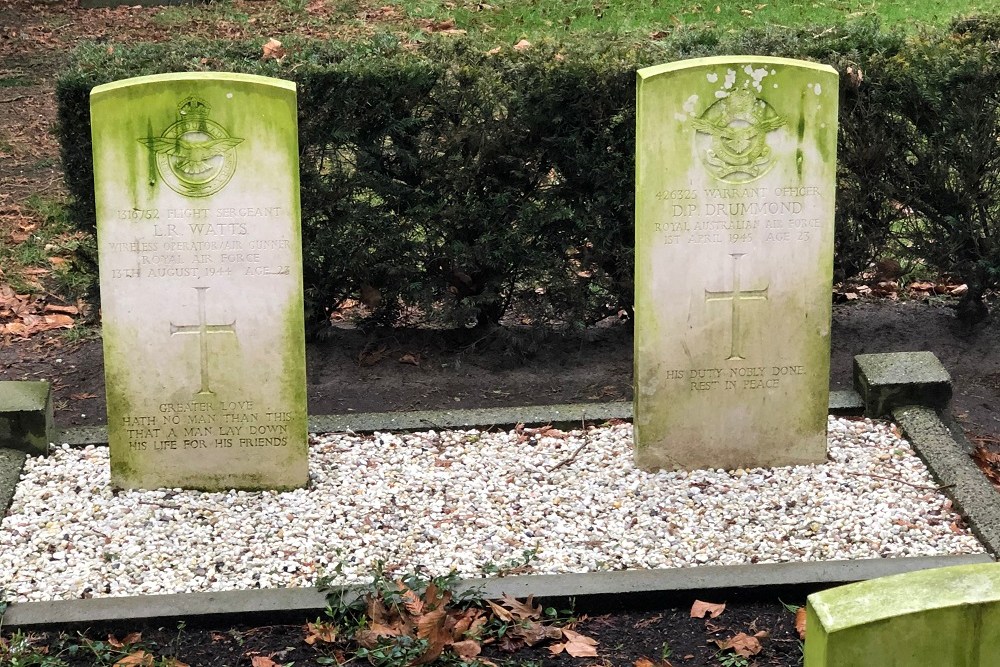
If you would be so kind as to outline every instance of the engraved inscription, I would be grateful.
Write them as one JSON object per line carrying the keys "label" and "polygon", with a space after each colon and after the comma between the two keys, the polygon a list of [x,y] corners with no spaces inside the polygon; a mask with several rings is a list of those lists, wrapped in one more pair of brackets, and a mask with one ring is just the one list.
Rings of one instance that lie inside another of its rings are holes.
{"label": "engraved inscription", "polygon": [[[222,276],[267,277],[289,275],[291,268],[287,262],[288,252],[295,250],[288,239],[254,238],[254,218],[278,218],[288,214],[287,210],[279,206],[245,206],[243,207],[136,209],[134,219],[151,220],[153,224],[142,227],[148,236],[108,244],[109,251],[128,257],[126,266],[110,266],[107,273],[113,279],[148,278],[192,278],[197,280]],[[131,210],[121,209],[120,218],[126,219]]]}
{"label": "engraved inscription", "polygon": [[761,366],[736,366],[724,368],[673,369],[659,372],[664,379],[682,382],[691,392],[704,392],[716,390],[733,391],[764,390],[779,389],[782,380],[807,375],[806,367],[802,365],[763,365]]}
{"label": "engraved inscription", "polygon": [[227,448],[283,447],[288,445],[289,424],[293,419],[293,413],[286,411],[260,411],[253,401],[221,401],[203,399],[184,403],[163,403],[158,406],[159,415],[126,415],[121,418],[131,451],[191,451]]}

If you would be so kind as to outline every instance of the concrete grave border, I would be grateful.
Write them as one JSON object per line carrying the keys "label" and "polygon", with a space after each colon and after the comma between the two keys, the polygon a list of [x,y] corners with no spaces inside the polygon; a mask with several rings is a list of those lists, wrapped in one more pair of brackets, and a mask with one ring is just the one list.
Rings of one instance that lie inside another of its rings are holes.
{"label": "concrete grave border", "polygon": [[[485,599],[495,599],[506,593],[522,599],[531,594],[540,599],[573,598],[578,600],[611,595],[618,604],[649,594],[720,589],[747,589],[783,585],[836,585],[936,567],[994,562],[986,554],[974,555],[726,566],[706,566],[657,570],[634,570],[577,574],[531,575],[461,580],[459,590],[477,589]],[[11,604],[3,618],[4,628],[40,628],[61,625],[168,622],[172,620],[197,618],[201,621],[247,620],[248,616],[259,614],[272,617],[283,614],[305,617],[321,614],[327,605],[325,594],[311,588],[269,589],[52,601]],[[342,589],[350,596],[358,591],[360,587],[349,586]]]}
{"label": "concrete grave border", "polygon": [[[648,596],[689,591],[752,589],[777,586],[806,586],[825,587],[930,568],[992,562],[1000,550],[1000,505],[995,491],[968,456],[972,448],[958,429],[950,430],[932,408],[910,405],[895,408],[893,417],[989,553],[969,555],[680,568],[551,575],[532,575],[463,580],[461,587],[478,589],[486,599],[506,593],[519,597],[597,599],[606,596],[621,604]],[[196,593],[22,603],[11,604],[3,616],[3,626],[14,628],[40,628],[52,626],[152,622],[183,618],[204,621],[244,620],[257,614],[271,618],[280,614],[304,617],[322,612],[326,605],[325,596],[314,588]],[[311,432],[437,429],[547,423],[570,426],[613,419],[632,419],[632,404],[619,402],[492,409],[316,416],[309,419]],[[103,426],[62,430],[59,441],[78,446],[106,443]],[[861,415],[864,402],[855,391],[830,392],[831,414]],[[3,476],[16,480],[24,455],[10,457],[0,450],[0,509],[6,512],[10,500],[3,497]],[[357,587],[344,587],[349,596]]]}

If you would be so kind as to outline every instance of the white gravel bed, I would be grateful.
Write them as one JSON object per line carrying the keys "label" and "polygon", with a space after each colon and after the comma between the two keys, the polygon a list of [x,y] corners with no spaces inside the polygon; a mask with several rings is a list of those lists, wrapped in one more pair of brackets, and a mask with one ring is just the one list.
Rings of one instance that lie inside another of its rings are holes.
{"label": "white gravel bed", "polygon": [[319,436],[310,449],[311,488],[289,492],[116,491],[110,488],[106,447],[57,448],[49,458],[29,458],[9,515],[0,523],[0,583],[9,602],[309,585],[341,563],[344,583],[364,579],[379,560],[391,569],[483,575],[531,553],[529,572],[542,573],[977,553],[984,550],[960,520],[909,445],[888,424],[830,418],[830,462],[823,465],[725,471],[643,473],[632,465],[632,425],[625,423],[563,434],[464,431],[364,436],[336,434]]}

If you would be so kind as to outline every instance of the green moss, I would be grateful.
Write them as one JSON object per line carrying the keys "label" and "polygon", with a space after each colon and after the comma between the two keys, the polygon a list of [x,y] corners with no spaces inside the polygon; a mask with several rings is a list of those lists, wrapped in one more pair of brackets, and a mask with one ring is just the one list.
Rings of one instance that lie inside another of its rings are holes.
{"label": "green moss", "polygon": [[113,486],[131,488],[133,480],[140,478],[144,470],[142,452],[131,451],[122,426],[124,416],[134,413],[129,397],[128,381],[134,369],[130,365],[124,343],[128,336],[137,336],[138,332],[133,329],[126,329],[121,323],[111,324],[106,322],[103,334],[104,363],[111,476]]}
{"label": "green moss", "polygon": [[831,667],[845,665],[878,665],[888,667],[938,667],[942,665],[981,667],[993,664],[1000,649],[1000,564],[988,563],[921,570],[839,587],[809,595],[807,607],[807,637],[804,656],[805,667]]}

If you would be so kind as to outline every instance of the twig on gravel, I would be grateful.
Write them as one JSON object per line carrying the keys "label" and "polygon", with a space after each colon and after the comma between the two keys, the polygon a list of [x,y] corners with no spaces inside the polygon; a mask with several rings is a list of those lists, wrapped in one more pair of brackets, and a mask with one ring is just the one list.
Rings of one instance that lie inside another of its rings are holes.
{"label": "twig on gravel", "polygon": [[0,103],[12,103],[17,101],[23,99],[31,97],[27,95],[20,95],[12,98],[0,100]]}
{"label": "twig on gravel", "polygon": [[895,478],[868,473],[847,471],[843,471],[845,474],[859,476],[870,477],[902,484],[910,486],[917,489],[933,491],[938,491],[955,486],[951,484],[940,486],[933,486],[919,485]]}
{"label": "twig on gravel", "polygon": [[168,503],[164,503],[153,501],[139,500],[138,502],[141,504],[145,504],[149,505],[163,509],[171,509],[178,510],[182,509],[180,505]]}
{"label": "twig on gravel", "polygon": [[570,463],[575,460],[577,456],[589,442],[588,434],[585,423],[585,419],[581,419],[581,423],[583,432],[583,441],[572,453],[569,457],[549,468],[549,472],[552,472],[561,467]]}

